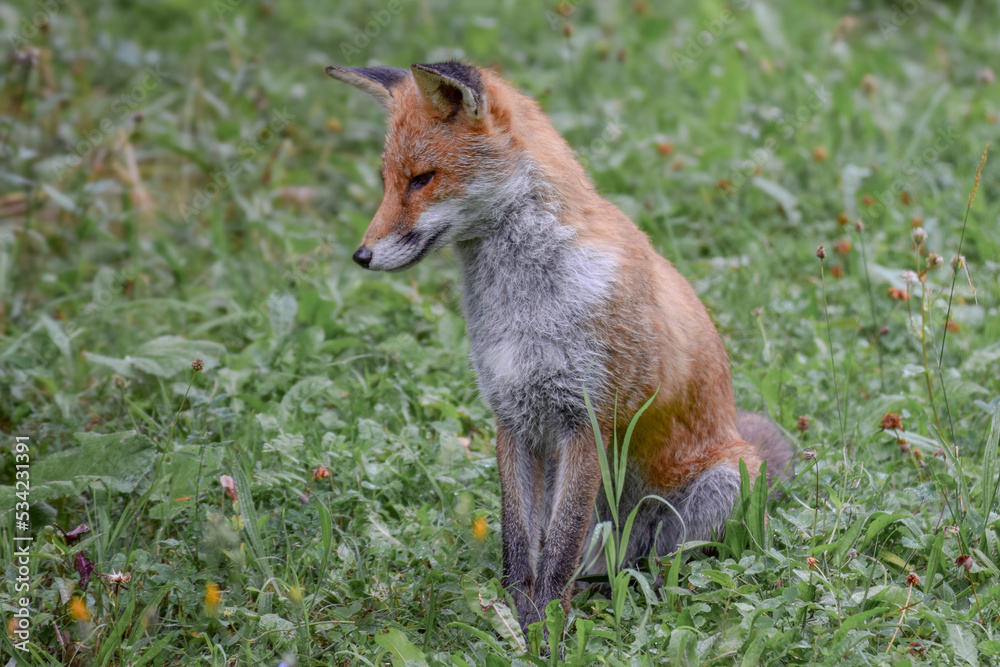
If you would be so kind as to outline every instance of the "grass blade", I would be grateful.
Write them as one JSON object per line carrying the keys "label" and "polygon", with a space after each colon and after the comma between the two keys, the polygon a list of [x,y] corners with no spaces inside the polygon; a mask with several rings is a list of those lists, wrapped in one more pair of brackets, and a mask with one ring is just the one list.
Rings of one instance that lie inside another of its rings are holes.
{"label": "grass blade", "polygon": [[594,433],[601,471],[602,479],[602,483],[616,528],[618,524],[618,509],[612,484],[612,477],[606,450],[604,446],[599,423],[585,386],[583,386],[583,393],[585,404],[591,423]]}
{"label": "grass blade", "polygon": [[995,407],[991,422],[991,426],[985,447],[982,470],[980,514],[988,525],[990,514],[993,509],[1000,487],[1000,474],[998,474],[998,460],[1000,460],[1000,453],[997,448],[1000,444],[1000,401]]}

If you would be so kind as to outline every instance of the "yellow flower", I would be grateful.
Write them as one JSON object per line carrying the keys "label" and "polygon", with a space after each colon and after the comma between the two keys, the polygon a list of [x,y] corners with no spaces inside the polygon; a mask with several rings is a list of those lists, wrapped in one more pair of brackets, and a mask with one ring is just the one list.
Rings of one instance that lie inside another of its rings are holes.
{"label": "yellow flower", "polygon": [[221,591],[218,585],[212,582],[206,582],[204,600],[208,613],[213,616],[217,615],[218,610],[221,600]]}
{"label": "yellow flower", "polygon": [[487,520],[482,516],[478,516],[473,519],[471,532],[474,538],[481,542],[485,541],[488,533],[488,527]]}
{"label": "yellow flower", "polygon": [[80,596],[74,596],[69,603],[71,614],[76,621],[89,621],[92,616],[89,610],[88,611],[86,600]]}

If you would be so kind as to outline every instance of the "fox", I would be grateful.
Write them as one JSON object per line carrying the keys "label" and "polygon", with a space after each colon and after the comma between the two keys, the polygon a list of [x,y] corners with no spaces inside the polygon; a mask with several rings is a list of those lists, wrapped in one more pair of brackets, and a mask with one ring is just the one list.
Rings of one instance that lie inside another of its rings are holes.
{"label": "fox", "polygon": [[[471,362],[481,395],[495,416],[495,448],[500,486],[503,584],[524,628],[541,619],[548,603],[559,599],[568,614],[584,550],[599,524],[612,516],[602,484],[596,429],[605,447],[614,442],[615,424],[628,424],[645,401],[656,396],[637,422],[629,449],[620,511],[624,517],[639,504],[625,561],[674,552],[683,541],[719,539],[740,491],[740,461],[755,481],[765,460],[768,484],[787,483],[793,474],[793,447],[776,424],[762,415],[737,411],[728,357],[720,334],[690,283],[661,255],[635,223],[598,192],[574,153],[537,104],[490,69],[452,60],[403,68],[329,66],[326,74],[370,94],[389,114],[381,169],[384,197],[352,258],[364,270],[403,271],[442,247],[452,246],[458,265]],[[598,429],[592,424],[585,394],[598,418]],[[640,502],[651,494],[670,503]],[[586,570],[601,575],[600,563]]]}

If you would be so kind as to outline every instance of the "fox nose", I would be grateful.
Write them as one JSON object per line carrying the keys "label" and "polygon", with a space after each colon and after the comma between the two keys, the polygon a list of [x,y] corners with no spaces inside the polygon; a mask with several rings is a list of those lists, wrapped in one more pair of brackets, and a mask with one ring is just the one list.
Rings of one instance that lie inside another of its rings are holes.
{"label": "fox nose", "polygon": [[361,245],[353,255],[353,260],[359,265],[364,268],[368,268],[372,258],[372,253],[366,246]]}

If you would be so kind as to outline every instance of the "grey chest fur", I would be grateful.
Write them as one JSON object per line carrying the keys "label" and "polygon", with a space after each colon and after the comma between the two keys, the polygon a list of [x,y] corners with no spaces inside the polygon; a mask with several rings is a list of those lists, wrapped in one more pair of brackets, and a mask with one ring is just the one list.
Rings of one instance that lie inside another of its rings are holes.
{"label": "grey chest fur", "polygon": [[463,274],[464,308],[471,345],[471,356],[482,395],[503,427],[530,441],[543,444],[564,438],[588,422],[583,395],[584,382],[593,402],[602,393],[606,374],[602,348],[593,328],[594,315],[609,294],[614,265],[608,257],[576,243],[571,230],[558,224],[553,218],[534,219],[520,224],[508,223],[487,237],[457,245]]}

